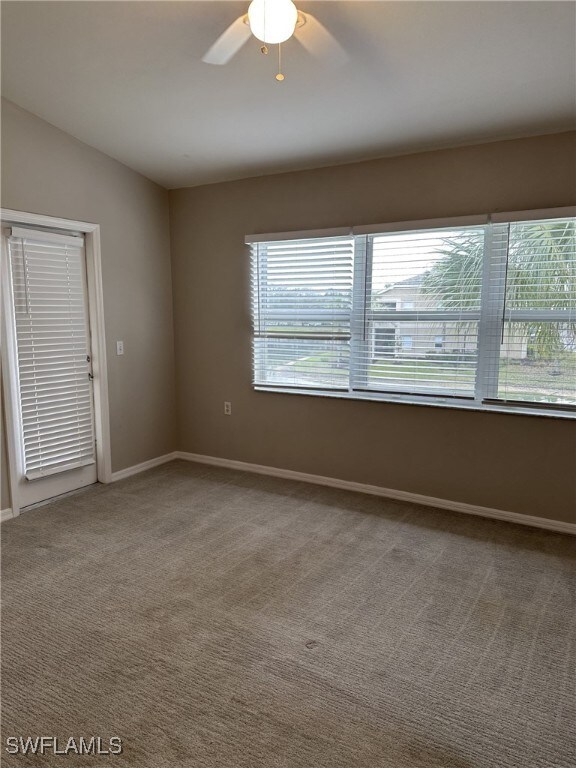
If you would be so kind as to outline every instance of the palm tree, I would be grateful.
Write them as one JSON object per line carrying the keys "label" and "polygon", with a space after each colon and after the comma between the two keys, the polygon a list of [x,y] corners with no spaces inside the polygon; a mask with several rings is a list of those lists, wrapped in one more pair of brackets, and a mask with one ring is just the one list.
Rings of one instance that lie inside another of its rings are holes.
{"label": "palm tree", "polygon": [[[509,233],[506,300],[506,309],[543,309],[566,310],[568,319],[565,323],[538,321],[518,323],[518,331],[530,341],[530,352],[539,359],[553,358],[567,348],[567,340],[576,341],[576,316],[568,316],[568,310],[576,308],[576,221],[571,220],[559,222],[542,222],[531,224],[511,224]],[[484,251],[484,237],[480,231],[472,231],[457,238],[445,239],[437,252],[444,257],[437,262],[423,278],[422,290],[435,298],[441,308],[456,310],[476,310],[480,308]]]}
{"label": "palm tree", "polygon": [[[568,317],[569,310],[576,310],[576,222],[572,220],[558,223],[539,223],[522,227],[518,236],[514,237],[516,227],[511,226],[510,243],[510,253],[508,265],[506,302],[509,309],[550,309],[566,311]],[[548,322],[530,322],[523,325],[535,357],[548,358],[556,356],[566,348],[566,333],[574,338],[576,334],[576,316],[564,324]]]}

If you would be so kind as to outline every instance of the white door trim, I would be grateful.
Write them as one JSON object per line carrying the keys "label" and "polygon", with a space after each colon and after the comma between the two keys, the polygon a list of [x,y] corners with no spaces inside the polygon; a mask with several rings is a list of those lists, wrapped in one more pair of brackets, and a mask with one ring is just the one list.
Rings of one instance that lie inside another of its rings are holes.
{"label": "white door trim", "polygon": [[[98,481],[105,483],[111,482],[111,454],[104,309],[101,267],[100,226],[96,224],[52,217],[38,214],[7,209],[0,209],[1,227],[9,225],[29,225],[83,233],[85,237],[86,266],[92,355],[92,366],[94,377],[94,409]],[[14,321],[10,309],[11,304],[7,257],[6,238],[2,236],[2,347],[1,360],[3,373],[2,377],[6,417],[6,431],[12,516],[18,515],[20,511],[20,500],[18,496],[17,468],[20,464],[19,455],[21,443],[18,410],[17,368],[8,330]]]}

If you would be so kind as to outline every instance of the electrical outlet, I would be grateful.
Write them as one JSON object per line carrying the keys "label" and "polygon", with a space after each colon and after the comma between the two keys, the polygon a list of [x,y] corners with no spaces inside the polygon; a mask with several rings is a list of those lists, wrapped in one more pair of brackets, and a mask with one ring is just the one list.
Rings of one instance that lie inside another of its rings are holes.
{"label": "electrical outlet", "polygon": [[227,401],[225,401],[224,404],[224,414],[227,415],[231,415],[231,402]]}
{"label": "electrical outlet", "polygon": [[117,355],[119,356],[124,354],[124,346],[123,341],[117,341],[116,344]]}

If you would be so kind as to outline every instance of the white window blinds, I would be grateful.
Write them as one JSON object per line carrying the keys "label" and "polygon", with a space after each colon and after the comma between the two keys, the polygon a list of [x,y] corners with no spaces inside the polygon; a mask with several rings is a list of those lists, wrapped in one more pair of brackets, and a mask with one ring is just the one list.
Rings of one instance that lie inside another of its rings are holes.
{"label": "white window blinds", "polygon": [[364,305],[361,309],[364,326],[362,340],[357,346],[356,375],[356,389],[451,396],[474,397],[477,363],[485,227],[478,226],[388,233],[368,237]]}
{"label": "white window blinds", "polygon": [[254,380],[256,384],[292,387],[309,387],[349,389],[349,376],[353,267],[353,240],[350,236],[252,243],[253,277],[254,356]]}
{"label": "white window blinds", "polygon": [[560,219],[516,222],[494,225],[501,238],[506,237],[505,265],[494,282],[493,291],[502,298],[500,347],[487,369],[493,399],[509,402],[542,403],[550,405],[576,405],[576,219]]}
{"label": "white window blinds", "polygon": [[95,459],[92,390],[90,378],[89,335],[86,307],[84,248],[83,238],[14,228],[8,240],[12,286],[17,349],[21,423],[26,478],[30,479],[93,463]]}
{"label": "white window blinds", "polygon": [[448,222],[438,227],[422,221],[410,227],[361,228],[353,235],[252,243],[254,340],[254,380],[257,387],[340,390],[363,397],[391,395],[395,398],[454,401],[488,405],[569,409],[576,406],[576,220],[573,216],[532,220],[504,220],[500,214],[490,223],[487,216]]}

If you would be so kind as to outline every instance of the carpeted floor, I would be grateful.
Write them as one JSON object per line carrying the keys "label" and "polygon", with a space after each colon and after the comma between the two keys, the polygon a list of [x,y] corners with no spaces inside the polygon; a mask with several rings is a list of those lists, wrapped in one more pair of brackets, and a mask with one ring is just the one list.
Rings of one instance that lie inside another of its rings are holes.
{"label": "carpeted floor", "polygon": [[3,737],[37,735],[122,737],[124,753],[111,757],[8,756],[2,746],[3,766],[128,766],[136,768],[569,768],[576,766],[575,647],[575,540],[567,536],[337,490],[181,462],[175,462],[110,486],[96,486],[3,523]]}

